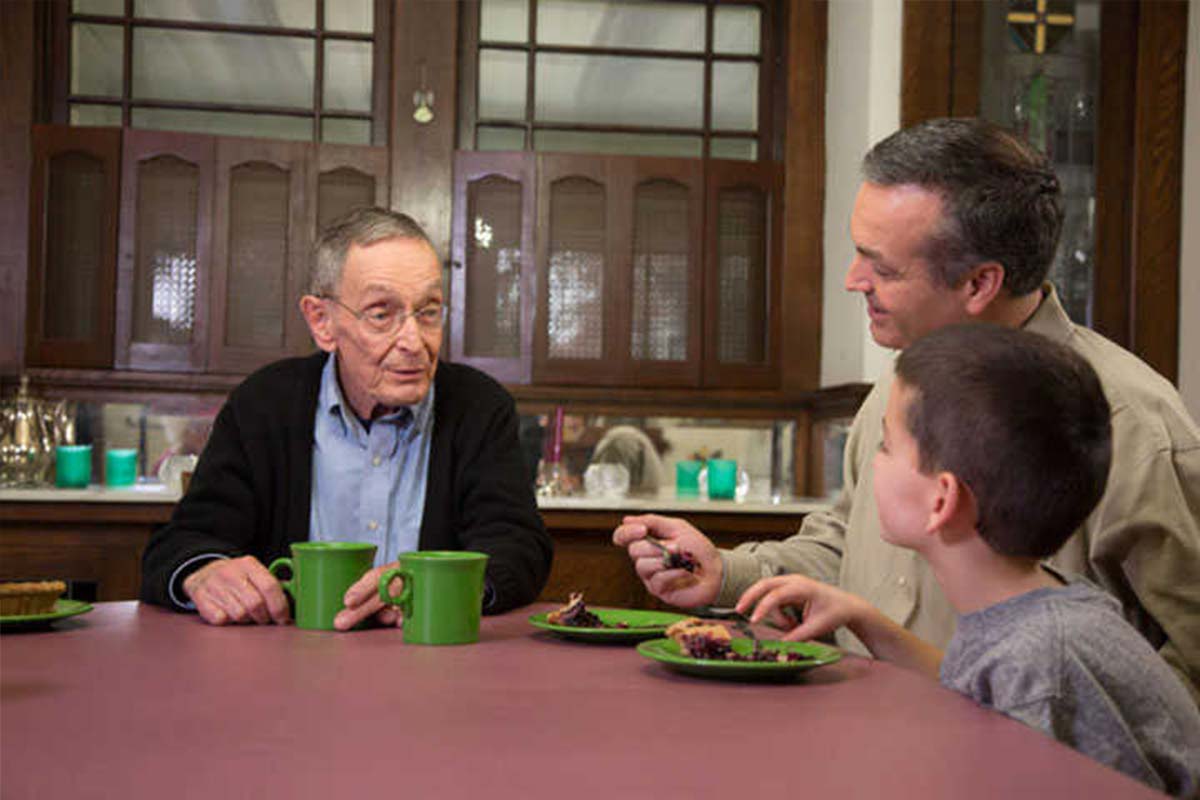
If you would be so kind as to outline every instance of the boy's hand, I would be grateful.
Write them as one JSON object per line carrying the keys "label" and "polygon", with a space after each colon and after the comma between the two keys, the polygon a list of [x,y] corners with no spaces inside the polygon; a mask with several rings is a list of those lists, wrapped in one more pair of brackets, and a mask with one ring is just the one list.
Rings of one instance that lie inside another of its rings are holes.
{"label": "boy's hand", "polygon": [[[769,618],[778,628],[788,631],[781,639],[787,641],[801,641],[815,639],[855,621],[867,605],[861,598],[824,583],[799,575],[788,575],[762,579],[747,589],[739,599],[735,609],[748,616],[754,624]],[[801,611],[801,622],[797,624],[780,610],[784,607],[793,607]]]}

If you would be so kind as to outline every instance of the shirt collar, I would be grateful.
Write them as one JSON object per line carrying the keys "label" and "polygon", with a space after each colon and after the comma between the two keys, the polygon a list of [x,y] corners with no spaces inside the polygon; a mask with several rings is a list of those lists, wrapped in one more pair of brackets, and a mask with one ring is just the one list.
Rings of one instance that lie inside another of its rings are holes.
{"label": "shirt collar", "polygon": [[[331,353],[323,368],[318,397],[318,408],[320,413],[331,415],[340,421],[343,427],[344,433],[348,427],[362,428],[362,424],[344,398],[336,372],[336,353]],[[411,420],[415,423],[408,428],[413,434],[426,428],[432,412],[435,386],[431,384],[430,388],[423,399],[417,403],[405,406],[394,412],[378,418],[373,422],[406,423]]]}
{"label": "shirt collar", "polygon": [[1047,282],[1042,285],[1041,291],[1043,298],[1037,309],[1023,327],[1028,331],[1040,334],[1060,343],[1066,343],[1074,333],[1075,328],[1057,296],[1054,286]]}

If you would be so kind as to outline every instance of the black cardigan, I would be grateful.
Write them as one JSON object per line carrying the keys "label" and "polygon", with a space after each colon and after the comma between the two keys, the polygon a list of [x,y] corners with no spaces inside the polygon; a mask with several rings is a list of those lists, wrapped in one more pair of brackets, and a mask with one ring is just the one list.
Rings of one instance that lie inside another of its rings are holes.
{"label": "black cardigan", "polygon": [[[289,553],[289,543],[308,540],[309,533],[314,423],[321,376],[328,354],[282,360],[258,370],[233,391],[218,415],[185,497],[178,504],[169,523],[154,533],[143,555],[142,601],[171,606],[167,583],[178,566],[199,554],[253,555],[265,564]],[[435,373],[434,421],[419,549],[475,550],[489,554],[486,575],[494,594],[485,612],[498,613],[533,601],[547,581],[553,547],[538,511],[518,441],[518,421],[513,401],[504,388],[472,367],[442,362]]]}

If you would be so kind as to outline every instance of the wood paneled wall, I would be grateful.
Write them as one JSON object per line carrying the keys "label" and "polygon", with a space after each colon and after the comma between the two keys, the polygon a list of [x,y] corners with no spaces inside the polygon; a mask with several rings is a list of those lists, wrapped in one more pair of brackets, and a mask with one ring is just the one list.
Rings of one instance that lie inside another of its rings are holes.
{"label": "wood paneled wall", "polygon": [[28,196],[31,156],[31,124],[33,120],[35,85],[35,5],[33,0],[3,0],[0,4],[0,374],[18,371],[23,361],[25,330],[26,273],[28,257]]}

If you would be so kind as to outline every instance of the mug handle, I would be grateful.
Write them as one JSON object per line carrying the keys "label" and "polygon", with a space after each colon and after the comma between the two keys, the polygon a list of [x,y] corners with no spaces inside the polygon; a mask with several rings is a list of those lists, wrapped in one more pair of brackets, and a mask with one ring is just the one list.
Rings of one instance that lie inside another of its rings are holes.
{"label": "mug handle", "polygon": [[[405,617],[410,616],[410,604],[412,592],[411,586],[412,582],[412,573],[402,568],[394,568],[384,572],[380,578],[378,586],[380,600],[386,604],[400,606],[402,612]],[[399,595],[394,597],[389,593],[389,584],[397,577],[402,578],[403,586]]]}
{"label": "mug handle", "polygon": [[294,576],[294,566],[291,558],[284,557],[273,560],[267,570],[278,579],[278,572],[286,568],[292,579],[279,581],[285,592],[294,598],[293,586]]}

